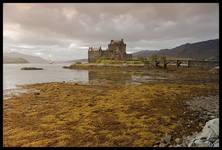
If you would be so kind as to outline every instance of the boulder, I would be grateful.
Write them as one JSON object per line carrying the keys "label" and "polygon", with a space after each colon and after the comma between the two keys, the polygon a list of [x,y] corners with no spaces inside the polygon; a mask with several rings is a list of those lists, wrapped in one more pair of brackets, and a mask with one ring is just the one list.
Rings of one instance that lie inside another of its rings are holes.
{"label": "boulder", "polygon": [[167,144],[163,143],[161,143],[160,142],[159,147],[167,147]]}
{"label": "boulder", "polygon": [[180,138],[176,138],[175,140],[176,144],[181,144],[182,143],[182,139]]}
{"label": "boulder", "polygon": [[213,143],[213,147],[219,147],[219,139],[218,139]]}
{"label": "boulder", "polygon": [[199,134],[197,134],[195,138],[191,140],[191,142],[187,145],[190,147],[219,147],[219,118],[214,118],[216,119],[213,119],[207,122],[202,130]]}
{"label": "boulder", "polygon": [[169,144],[170,144],[171,139],[171,135],[167,134],[165,134],[165,135],[161,140],[161,141],[166,143]]}

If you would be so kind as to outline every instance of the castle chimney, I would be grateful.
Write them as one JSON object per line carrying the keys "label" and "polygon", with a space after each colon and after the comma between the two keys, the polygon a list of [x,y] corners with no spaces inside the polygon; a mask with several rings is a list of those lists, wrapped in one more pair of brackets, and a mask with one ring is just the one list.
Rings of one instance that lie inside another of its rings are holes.
{"label": "castle chimney", "polygon": [[121,42],[123,42],[123,38],[122,37]]}

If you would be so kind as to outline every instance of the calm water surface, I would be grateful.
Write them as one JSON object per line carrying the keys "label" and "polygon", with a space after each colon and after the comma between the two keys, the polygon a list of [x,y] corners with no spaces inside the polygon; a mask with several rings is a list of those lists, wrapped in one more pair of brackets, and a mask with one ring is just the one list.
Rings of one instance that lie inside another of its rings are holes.
{"label": "calm water surface", "polygon": [[[4,64],[3,67],[3,88],[4,90],[9,89],[15,89],[17,84],[18,85],[31,84],[36,83],[57,82],[67,81],[76,82],[88,82],[88,71],[86,70],[79,70],[63,69],[62,66],[66,66],[71,64]],[[43,70],[21,70],[22,67],[39,67],[45,69]]]}
{"label": "calm water surface", "polygon": [[[107,70],[85,70],[65,69],[61,67],[65,66],[69,66],[71,64],[4,64],[3,69],[3,85],[4,90],[13,89],[19,89],[15,86],[19,85],[39,83],[56,82],[60,82],[64,81],[69,82],[79,82],[85,84],[85,83],[94,84],[104,84],[108,83],[115,84],[138,84],[155,80],[165,80],[166,78],[160,76],[155,74],[152,75],[150,74],[147,75],[139,73],[136,71],[131,72],[122,70],[117,71]],[[21,70],[22,67],[39,67],[45,69],[43,70]],[[147,70],[142,70],[143,72]]]}
{"label": "calm water surface", "polygon": [[[142,75],[135,72],[134,73],[127,71],[121,70],[116,72],[111,70],[85,70],[65,69],[61,67],[65,66],[69,66],[71,64],[66,64],[61,64],[3,64],[3,90],[4,88],[3,95],[4,99],[7,99],[14,95],[19,95],[19,94],[28,92],[28,90],[17,86],[18,85],[33,84],[37,83],[58,82],[66,81],[67,82],[76,82],[86,84],[91,84],[95,85],[102,84],[139,84],[149,82],[155,80],[165,80],[166,78],[155,75]],[[22,67],[39,67],[45,70],[21,70]]]}

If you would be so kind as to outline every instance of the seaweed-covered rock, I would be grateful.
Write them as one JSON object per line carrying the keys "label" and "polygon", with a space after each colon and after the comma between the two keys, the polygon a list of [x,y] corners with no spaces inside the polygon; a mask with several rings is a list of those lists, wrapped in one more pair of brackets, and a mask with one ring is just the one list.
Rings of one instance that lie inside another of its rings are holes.
{"label": "seaweed-covered rock", "polygon": [[71,67],[69,66],[64,66],[61,68],[68,69]]}

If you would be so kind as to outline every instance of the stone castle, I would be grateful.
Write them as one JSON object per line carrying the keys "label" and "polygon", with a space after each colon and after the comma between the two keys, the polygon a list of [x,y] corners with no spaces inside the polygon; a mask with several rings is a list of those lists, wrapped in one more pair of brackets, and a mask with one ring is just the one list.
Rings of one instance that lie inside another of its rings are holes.
{"label": "stone castle", "polygon": [[102,58],[118,60],[131,60],[132,58],[132,54],[127,54],[126,51],[126,45],[123,40],[122,38],[120,41],[117,41],[111,40],[110,44],[108,44],[108,49],[106,50],[102,50],[101,47],[97,48],[95,48],[89,47],[88,54],[88,62],[90,63],[95,62],[99,59]]}

